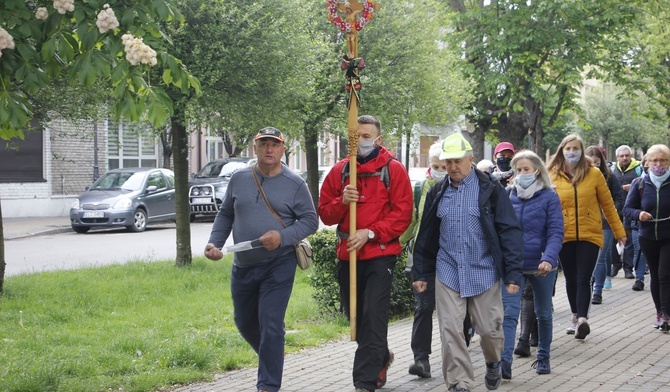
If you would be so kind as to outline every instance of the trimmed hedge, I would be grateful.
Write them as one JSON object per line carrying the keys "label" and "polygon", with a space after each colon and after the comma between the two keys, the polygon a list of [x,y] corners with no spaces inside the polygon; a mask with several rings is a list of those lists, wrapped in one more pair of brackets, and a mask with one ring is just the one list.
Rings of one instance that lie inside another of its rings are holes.
{"label": "trimmed hedge", "polygon": [[[337,237],[334,229],[327,228],[320,230],[309,238],[314,252],[314,258],[310,272],[311,284],[314,289],[313,296],[322,311],[328,313],[343,313],[339,292],[339,285],[337,279],[337,260],[336,255]],[[406,317],[414,312],[414,298],[412,292],[410,279],[404,272],[407,260],[405,251],[399,257],[394,270],[390,306],[390,312],[391,318]]]}

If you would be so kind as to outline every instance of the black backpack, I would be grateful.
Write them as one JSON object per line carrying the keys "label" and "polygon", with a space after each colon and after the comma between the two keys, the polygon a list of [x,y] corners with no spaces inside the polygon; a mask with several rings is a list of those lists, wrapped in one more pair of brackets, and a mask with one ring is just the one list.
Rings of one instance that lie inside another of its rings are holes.
{"label": "black backpack", "polygon": [[[382,167],[380,171],[372,173],[357,173],[357,178],[372,177],[379,176],[381,181],[384,183],[386,189],[388,190],[390,185],[389,164],[395,158],[389,158],[386,164]],[[350,174],[349,171],[349,160],[343,166],[341,176],[341,184],[343,185]]]}

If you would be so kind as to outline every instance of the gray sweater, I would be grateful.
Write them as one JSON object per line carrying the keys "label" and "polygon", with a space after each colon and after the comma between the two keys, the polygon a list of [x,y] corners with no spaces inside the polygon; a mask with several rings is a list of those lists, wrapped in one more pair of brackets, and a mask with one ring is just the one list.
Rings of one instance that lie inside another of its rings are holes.
{"label": "gray sweater", "polygon": [[255,170],[255,167],[241,169],[232,175],[220,210],[215,219],[209,241],[221,249],[232,230],[234,243],[257,239],[269,230],[277,230],[281,236],[281,246],[273,251],[260,248],[234,253],[234,264],[243,268],[268,263],[277,257],[294,251],[294,245],[304,238],[316,232],[318,225],[317,214],[310,194],[304,179],[283,165],[281,173],[268,178],[256,171],[260,183],[269,202],[287,227],[283,228],[267,207],[255,183],[251,170]]}

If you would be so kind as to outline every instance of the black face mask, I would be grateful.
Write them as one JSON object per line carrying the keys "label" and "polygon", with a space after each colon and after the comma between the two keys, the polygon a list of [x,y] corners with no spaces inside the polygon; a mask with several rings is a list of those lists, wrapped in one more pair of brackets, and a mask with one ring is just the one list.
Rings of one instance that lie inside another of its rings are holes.
{"label": "black face mask", "polygon": [[511,170],[511,162],[512,158],[501,157],[496,159],[496,164],[499,170],[506,172],[507,171]]}

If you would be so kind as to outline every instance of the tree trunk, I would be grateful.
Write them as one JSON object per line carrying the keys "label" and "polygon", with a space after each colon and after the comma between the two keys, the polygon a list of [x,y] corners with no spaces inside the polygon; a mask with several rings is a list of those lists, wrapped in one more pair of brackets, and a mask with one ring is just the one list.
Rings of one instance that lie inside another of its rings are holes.
{"label": "tree trunk", "polygon": [[188,133],[185,124],[185,118],[183,108],[175,106],[174,114],[171,120],[172,144],[173,161],[175,177],[176,232],[176,265],[180,267],[182,266],[191,265],[192,258],[190,223],[190,209],[188,193],[189,191],[188,183],[189,179],[188,168]]}
{"label": "tree trunk", "polygon": [[0,294],[2,294],[4,287],[4,281],[6,265],[5,256],[4,231],[2,216],[2,212],[1,201],[0,204]]}

